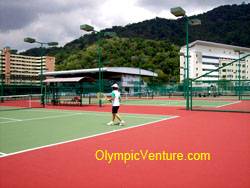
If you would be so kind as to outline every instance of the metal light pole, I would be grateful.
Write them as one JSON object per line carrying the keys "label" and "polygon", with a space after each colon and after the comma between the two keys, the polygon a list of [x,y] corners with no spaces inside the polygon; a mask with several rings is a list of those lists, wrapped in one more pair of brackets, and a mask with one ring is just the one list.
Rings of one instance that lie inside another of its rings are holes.
{"label": "metal light pole", "polygon": [[154,69],[151,69],[151,70],[153,73],[152,86],[152,97],[151,95],[152,99],[154,97],[155,85],[155,80],[154,79],[155,75],[153,74],[155,74]]}
{"label": "metal light pole", "polygon": [[187,63],[185,63],[185,58],[188,56],[184,56],[186,55],[182,52],[178,55],[183,56],[184,60],[183,71],[183,82],[184,86],[183,84],[184,96],[185,100],[186,98],[186,93],[187,95],[186,90],[186,83],[185,85],[186,81],[186,69],[187,71],[186,66]]}
{"label": "metal light pole", "polygon": [[[87,24],[82,24],[84,25],[80,25],[80,29],[85,31],[88,32],[93,32],[97,34],[97,39],[98,37],[97,41],[98,51],[98,66],[99,72],[98,77],[99,93],[102,93],[103,91],[103,65],[101,59],[102,54],[102,50],[100,46],[100,40],[102,32],[100,30],[99,32],[94,29],[94,27]],[[103,34],[104,36],[108,36],[112,37],[116,35],[116,33],[112,32],[104,32]],[[99,104],[100,108],[102,106],[102,102],[100,98],[99,100]]]}
{"label": "metal light pole", "polygon": [[[200,25],[201,23],[202,22],[198,19],[189,19],[187,15],[186,14],[184,9],[180,7],[174,7],[176,8],[171,8],[171,10],[170,10],[173,15],[177,17],[183,17],[185,18],[186,30],[186,72],[187,70],[186,76],[186,80],[184,82],[184,87],[186,87],[186,110],[188,110],[190,109],[189,100],[190,96],[189,85],[189,24],[192,25]],[[184,70],[185,72],[185,69]]]}
{"label": "metal light pole", "polygon": [[[102,93],[102,83],[101,78],[102,80],[101,76],[102,77],[101,73],[102,71],[101,54],[100,41],[99,42],[100,38],[100,32],[98,32],[94,29],[95,28],[91,26],[86,24],[82,24],[84,25],[80,25],[80,29],[85,31],[88,32],[92,32],[97,33],[98,41],[97,40],[98,50],[98,64],[99,72],[98,81],[99,89],[99,93]],[[100,98],[99,100],[99,107],[103,106],[102,105],[102,102]]]}
{"label": "metal light pole", "polygon": [[[4,88],[3,83],[4,85],[3,78],[3,66],[2,55],[3,51],[1,49],[0,52],[0,62],[1,70],[0,75],[1,73],[1,79],[0,77],[1,81],[1,85],[0,88],[1,86],[0,91],[0,96],[3,96],[3,86]],[[1,102],[2,102],[2,98],[0,101]]]}
{"label": "metal light pole", "polygon": [[44,101],[43,86],[43,54],[42,50],[44,45],[53,46],[57,46],[58,44],[58,42],[44,42],[36,41],[36,39],[28,37],[26,37],[25,39],[24,37],[24,42],[31,43],[36,43],[40,44],[40,50],[41,54],[40,57],[41,55],[40,60],[40,80],[41,96],[42,94],[41,99],[41,104],[45,105]]}
{"label": "metal light pole", "polygon": [[141,98],[141,93],[142,95],[141,90],[141,60],[139,60],[139,98]]}
{"label": "metal light pole", "polygon": [[241,69],[240,56],[241,54],[245,54],[239,50],[233,50],[238,53],[238,99],[241,100],[241,92],[240,90],[241,86]]}

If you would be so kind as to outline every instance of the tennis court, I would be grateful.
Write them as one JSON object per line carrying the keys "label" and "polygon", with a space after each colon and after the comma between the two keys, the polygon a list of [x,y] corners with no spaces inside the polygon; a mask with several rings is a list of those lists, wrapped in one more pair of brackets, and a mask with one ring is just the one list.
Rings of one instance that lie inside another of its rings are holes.
{"label": "tennis court", "polygon": [[[63,107],[59,110],[51,109],[29,109],[1,111],[0,130],[1,156],[0,165],[2,178],[0,182],[1,187],[23,187],[30,188],[38,186],[43,187],[118,187],[123,184],[129,187],[164,187],[169,184],[175,187],[181,187],[192,184],[196,187],[229,187],[227,186],[249,188],[249,118],[249,114],[232,113],[188,112],[177,107],[159,106],[141,106],[123,105],[121,111],[123,116],[127,123],[124,127],[116,126],[107,126],[106,122],[110,121],[110,113],[93,111],[94,112],[82,111],[78,109],[95,110],[99,109],[109,111],[111,107],[107,105],[101,108],[91,106],[75,107]],[[114,161],[111,165],[104,161],[96,161],[95,152],[100,149],[117,152],[146,149],[158,152],[165,150],[176,152],[197,152],[201,151],[210,152],[212,156],[212,161],[132,161],[125,165],[120,161]],[[169,116],[170,112],[179,116],[177,119],[174,115]]]}
{"label": "tennis court", "polygon": [[[37,186],[42,187],[118,187],[123,184],[129,187],[164,187],[168,185],[174,187],[181,187],[192,184],[196,187],[229,187],[227,186],[247,188],[250,184],[248,176],[249,172],[249,114],[233,113],[190,112],[179,106],[170,106],[175,103],[185,105],[184,100],[165,99],[143,100],[131,100],[131,102],[142,103],[136,106],[131,104],[121,106],[121,114],[126,122],[126,126],[107,126],[106,123],[110,121],[110,105],[104,105],[101,109],[98,105],[76,106],[46,106],[46,108],[39,108],[39,99],[32,101],[28,100],[13,101],[5,101],[2,105],[0,112],[0,155],[1,179],[0,183],[1,187],[21,187],[32,188]],[[212,156],[212,161],[130,161],[127,165],[120,161],[115,161],[111,164],[96,160],[95,155],[96,151],[101,149],[116,152],[128,152],[141,150],[146,150],[158,152],[165,150],[173,152],[209,152]],[[239,101],[217,100],[221,103],[213,104],[231,106],[231,102]],[[164,105],[148,105],[150,101]],[[245,104],[241,102],[234,105],[240,105]],[[202,102],[211,102],[204,99]],[[29,108],[31,104],[34,108]]]}
{"label": "tennis court", "polygon": [[0,122],[0,136],[1,140],[0,145],[0,154],[3,156],[23,151],[32,150],[38,148],[81,139],[109,133],[131,128],[145,125],[173,118],[175,116],[152,115],[134,114],[121,114],[126,121],[126,126],[120,126],[116,125],[112,126],[107,126],[106,123],[110,121],[111,115],[110,113],[102,112],[87,112],[81,111],[59,110],[37,109],[24,109],[20,110],[11,110],[1,111]]}

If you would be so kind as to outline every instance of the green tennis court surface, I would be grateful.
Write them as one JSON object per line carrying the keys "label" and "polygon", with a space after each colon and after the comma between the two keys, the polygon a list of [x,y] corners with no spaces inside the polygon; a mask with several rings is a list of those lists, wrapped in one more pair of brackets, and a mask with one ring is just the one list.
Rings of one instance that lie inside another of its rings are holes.
{"label": "green tennis court surface", "polygon": [[[145,100],[141,99],[143,100],[126,100],[122,101],[122,104],[129,105],[148,105],[165,106],[184,106],[186,105],[186,101],[184,100],[161,100],[149,99]],[[217,107],[234,104],[236,102],[234,101],[229,101],[211,100],[194,100],[193,102],[193,106],[197,106],[212,107]]]}
{"label": "green tennis court surface", "polygon": [[116,125],[112,126],[107,126],[106,123],[110,121],[111,113],[74,111],[58,110],[34,109],[24,109],[22,110],[2,111],[0,117],[0,156],[13,153],[45,146],[48,145],[69,141],[86,137],[90,137],[95,135],[102,134],[123,129],[126,129],[147,124],[172,118],[174,116],[147,115],[131,114],[121,114],[123,119],[127,122],[125,126],[120,126]]}

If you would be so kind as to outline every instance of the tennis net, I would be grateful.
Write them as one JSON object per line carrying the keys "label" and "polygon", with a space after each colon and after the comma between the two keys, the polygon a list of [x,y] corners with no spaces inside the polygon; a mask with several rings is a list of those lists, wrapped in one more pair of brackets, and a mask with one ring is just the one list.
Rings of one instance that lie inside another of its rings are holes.
{"label": "tennis net", "polygon": [[[106,100],[110,98],[111,98],[111,93],[102,93],[104,94],[102,95],[106,97],[98,97],[98,93],[91,93],[82,97],[82,101],[87,101],[82,103],[85,104],[94,105],[98,105],[99,104],[99,100],[101,100],[101,103],[104,104],[110,104],[110,101]],[[153,93],[151,92],[135,92],[133,93],[121,93],[121,97],[122,103],[128,101],[145,100],[153,99]]]}
{"label": "tennis net", "polygon": [[153,92],[149,91],[145,92],[141,92],[127,93],[121,93],[122,99],[125,100],[144,100],[153,99],[154,95],[153,96]]}
{"label": "tennis net", "polygon": [[[146,100],[153,99],[153,92],[134,92],[132,93],[121,93],[121,99],[122,103],[127,101],[131,101]],[[91,104],[98,104],[98,97],[95,95],[91,95]],[[104,99],[103,101],[102,99],[102,103],[105,104],[105,103],[109,104],[111,102],[109,101],[108,101]],[[106,93],[104,95],[108,97],[106,98],[111,98],[111,93]]]}
{"label": "tennis net", "polygon": [[41,108],[45,106],[42,104],[41,103],[42,95],[40,94],[33,94],[31,95],[20,95],[4,96],[0,96],[0,111],[3,110],[15,110],[19,109],[36,108]]}
{"label": "tennis net", "polygon": [[[77,94],[71,94],[67,93],[63,94],[61,93],[56,96],[48,95],[46,95],[45,100],[46,104],[51,105],[49,104],[56,105],[66,105],[73,106],[92,105],[97,105],[100,103],[100,99],[102,104],[111,104],[109,103],[111,102],[106,99],[111,98],[111,92],[109,93],[101,93],[103,97],[100,97],[100,93],[95,93],[81,94],[75,95]],[[153,92],[135,92],[133,93],[121,93],[121,100],[123,101],[146,100],[153,99]]]}

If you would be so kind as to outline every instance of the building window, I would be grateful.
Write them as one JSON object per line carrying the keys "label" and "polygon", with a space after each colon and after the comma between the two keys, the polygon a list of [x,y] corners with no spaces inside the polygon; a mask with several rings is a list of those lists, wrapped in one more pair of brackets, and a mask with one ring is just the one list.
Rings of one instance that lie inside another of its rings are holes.
{"label": "building window", "polygon": [[219,64],[217,63],[206,62],[202,62],[203,65],[214,65],[215,67],[219,67]]}
{"label": "building window", "polygon": [[218,70],[214,69],[202,69],[202,71],[213,71],[218,72]]}
{"label": "building window", "polygon": [[202,56],[202,58],[217,59],[220,59],[220,57],[208,56],[204,56],[206,55]]}

